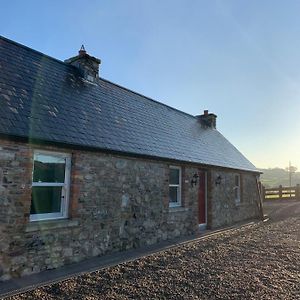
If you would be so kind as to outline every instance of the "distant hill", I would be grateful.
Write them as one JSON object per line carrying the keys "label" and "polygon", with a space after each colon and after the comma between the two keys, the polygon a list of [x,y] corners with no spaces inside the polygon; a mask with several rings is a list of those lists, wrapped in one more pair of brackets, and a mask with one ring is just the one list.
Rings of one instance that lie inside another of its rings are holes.
{"label": "distant hill", "polygon": [[[261,173],[262,171],[263,173],[260,177],[262,184],[266,187],[276,187],[280,185],[285,186],[289,186],[289,176],[288,172],[284,169],[278,168],[272,168],[267,169],[260,169]],[[292,186],[295,186],[296,184],[300,184],[300,172],[296,172],[292,174]]]}

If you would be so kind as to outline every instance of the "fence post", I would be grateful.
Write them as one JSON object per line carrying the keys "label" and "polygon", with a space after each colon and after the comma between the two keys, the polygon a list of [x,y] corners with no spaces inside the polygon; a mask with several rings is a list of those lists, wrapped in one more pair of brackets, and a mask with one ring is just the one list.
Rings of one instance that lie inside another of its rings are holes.
{"label": "fence post", "polygon": [[261,188],[262,200],[265,201],[265,186],[263,185],[261,185]]}
{"label": "fence post", "polygon": [[279,185],[278,196],[279,194],[279,199],[282,199],[282,185]]}
{"label": "fence post", "polygon": [[295,192],[295,196],[296,200],[300,200],[300,184],[297,184],[296,187]]}

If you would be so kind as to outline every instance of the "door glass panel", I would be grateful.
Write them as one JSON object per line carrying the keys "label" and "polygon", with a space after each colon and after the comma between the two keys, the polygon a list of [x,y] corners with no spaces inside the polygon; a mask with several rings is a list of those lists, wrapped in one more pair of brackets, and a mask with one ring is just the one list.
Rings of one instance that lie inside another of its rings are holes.
{"label": "door glass panel", "polygon": [[62,191],[63,187],[50,187],[46,186],[48,187],[32,187],[32,196],[31,209],[30,213],[33,214],[56,213],[61,211],[61,205]]}

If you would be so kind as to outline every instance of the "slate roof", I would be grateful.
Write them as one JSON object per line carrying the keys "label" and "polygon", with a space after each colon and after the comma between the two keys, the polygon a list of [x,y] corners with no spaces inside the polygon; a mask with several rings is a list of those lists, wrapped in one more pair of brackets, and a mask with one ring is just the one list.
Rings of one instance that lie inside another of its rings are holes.
{"label": "slate roof", "polygon": [[129,154],[175,160],[259,172],[256,168],[228,141],[215,129],[202,129],[196,117],[170,107],[134,92],[103,79],[99,79],[97,84],[89,84],[81,78],[77,69],[72,66],[31,49],[0,36],[0,134],[7,136],[23,137],[51,142],[104,150],[122,152]]}

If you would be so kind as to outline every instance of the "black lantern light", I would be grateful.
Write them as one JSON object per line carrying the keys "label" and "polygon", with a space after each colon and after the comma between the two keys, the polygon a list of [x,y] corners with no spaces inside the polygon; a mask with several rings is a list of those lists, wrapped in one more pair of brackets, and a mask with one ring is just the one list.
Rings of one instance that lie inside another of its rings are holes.
{"label": "black lantern light", "polygon": [[192,187],[197,185],[197,178],[199,178],[199,175],[196,173],[195,173],[192,178],[191,181],[191,185]]}
{"label": "black lantern light", "polygon": [[222,178],[219,174],[217,178],[216,177],[215,183],[216,185],[220,185],[222,180]]}

